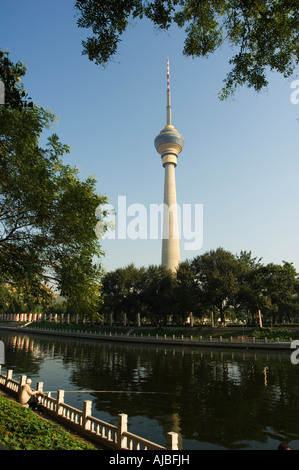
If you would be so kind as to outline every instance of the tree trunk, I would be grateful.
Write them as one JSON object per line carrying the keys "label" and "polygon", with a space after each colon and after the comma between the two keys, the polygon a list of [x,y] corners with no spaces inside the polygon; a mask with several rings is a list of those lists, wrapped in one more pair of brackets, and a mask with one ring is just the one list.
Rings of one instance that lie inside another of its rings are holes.
{"label": "tree trunk", "polygon": [[223,307],[222,308],[222,304],[220,308],[219,311],[220,309],[220,314],[221,326],[225,326],[225,313],[224,313],[225,311]]}

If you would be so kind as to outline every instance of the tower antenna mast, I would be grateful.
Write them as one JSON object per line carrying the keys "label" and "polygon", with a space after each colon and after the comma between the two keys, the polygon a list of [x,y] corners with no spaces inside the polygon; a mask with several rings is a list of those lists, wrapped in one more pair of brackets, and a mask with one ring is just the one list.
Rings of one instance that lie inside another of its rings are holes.
{"label": "tower antenna mast", "polygon": [[169,63],[169,59],[167,59],[167,125],[171,125],[171,99],[170,84],[170,80]]}

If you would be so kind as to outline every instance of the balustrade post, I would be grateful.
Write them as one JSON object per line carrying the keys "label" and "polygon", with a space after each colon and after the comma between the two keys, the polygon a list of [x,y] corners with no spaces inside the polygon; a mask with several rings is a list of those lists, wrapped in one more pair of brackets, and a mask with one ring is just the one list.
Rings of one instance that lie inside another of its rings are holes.
{"label": "balustrade post", "polygon": [[5,385],[7,388],[8,386],[9,379],[10,381],[12,378],[12,376],[13,370],[7,370],[7,373]]}
{"label": "balustrade post", "polygon": [[64,390],[58,390],[57,393],[57,398],[56,411],[57,415],[62,415],[63,411],[63,408],[59,405],[64,402]]}
{"label": "balustrade post", "polygon": [[87,418],[91,417],[92,405],[92,401],[90,400],[85,400],[83,404],[83,414],[82,425],[84,430],[86,430],[90,431],[91,429],[91,421]]}
{"label": "balustrade post", "polygon": [[[37,382],[37,391],[41,393],[43,393],[43,382]],[[40,404],[42,404],[42,400],[41,399]]]}
{"label": "balustrade post", "polygon": [[178,434],[174,432],[170,432],[166,434],[166,449],[169,450],[178,450]]}
{"label": "balustrade post", "polygon": [[20,386],[24,386],[26,383],[27,376],[26,375],[22,375],[20,381]]}
{"label": "balustrade post", "polygon": [[118,415],[118,424],[117,437],[117,441],[119,449],[127,449],[127,437],[123,436],[123,433],[127,432],[127,427],[128,415],[123,413]]}
{"label": "balustrade post", "polygon": [[26,385],[26,381],[27,377],[26,375],[22,375],[20,381],[19,388],[18,390],[20,394],[20,392],[22,387]]}

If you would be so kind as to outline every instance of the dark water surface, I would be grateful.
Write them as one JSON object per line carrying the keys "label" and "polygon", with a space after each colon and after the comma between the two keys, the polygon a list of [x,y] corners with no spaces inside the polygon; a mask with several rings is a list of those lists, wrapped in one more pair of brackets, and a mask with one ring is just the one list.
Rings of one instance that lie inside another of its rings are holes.
{"label": "dark water surface", "polygon": [[[13,369],[13,378],[18,379],[22,374],[31,377],[35,386],[37,381],[44,382],[44,391],[66,389],[65,402],[79,409],[83,409],[83,400],[93,400],[92,415],[116,425],[118,413],[128,413],[129,431],[165,446],[165,434],[171,430],[180,434],[180,447],[185,450],[199,449],[212,450],[222,449],[275,450],[281,441],[288,441],[294,450],[299,450],[299,366],[291,363],[289,352],[207,349],[171,347],[103,342],[92,340],[78,340],[11,333],[0,329],[0,338],[5,344],[5,364],[2,368],[2,373],[9,369]],[[94,393],[81,393],[86,390],[94,390]]]}

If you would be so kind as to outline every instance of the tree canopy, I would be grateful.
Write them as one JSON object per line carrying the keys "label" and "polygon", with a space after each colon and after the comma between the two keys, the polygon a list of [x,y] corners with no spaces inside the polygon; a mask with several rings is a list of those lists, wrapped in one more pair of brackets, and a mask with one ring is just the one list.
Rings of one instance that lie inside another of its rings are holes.
{"label": "tree canopy", "polygon": [[44,132],[49,132],[55,120],[55,116],[49,111],[28,102],[27,94],[18,78],[27,70],[19,63],[14,66],[6,54],[0,54],[0,78],[5,84],[5,105],[0,106],[0,274],[2,283],[7,282],[32,291],[38,289],[42,290],[42,281],[54,285],[67,300],[69,304],[81,314],[91,314],[97,311],[99,304],[100,268],[94,261],[94,257],[102,255],[100,242],[95,233],[95,228],[98,221],[95,210],[102,204],[107,203],[107,199],[96,192],[96,180],[90,176],[84,181],[80,179],[78,170],[64,163],[65,156],[69,153],[69,147],[61,143],[55,132],[48,137],[46,145],[42,148],[39,143]]}
{"label": "tree canopy", "polygon": [[271,263],[264,265],[261,259],[253,258],[251,253],[244,251],[236,255],[220,247],[215,250],[211,250],[200,255],[191,260],[181,262],[175,274],[161,266],[150,266],[146,268],[137,268],[133,265],[118,269],[105,274],[102,279],[103,287],[103,299],[102,312],[107,313],[113,313],[115,322],[121,322],[121,313],[126,313],[128,321],[135,322],[137,312],[148,323],[155,325],[166,325],[170,318],[175,324],[185,324],[191,312],[194,318],[201,320],[213,317],[224,325],[230,315],[244,319],[249,323],[255,322],[260,309],[265,320],[269,323],[273,323],[281,321],[291,321],[299,317],[299,275],[292,264],[285,262],[281,265]]}
{"label": "tree canopy", "polygon": [[83,54],[87,54],[89,59],[97,64],[105,65],[116,55],[121,38],[130,23],[144,17],[148,18],[159,30],[168,30],[173,24],[185,30],[184,55],[193,57],[208,57],[225,44],[231,47],[233,55],[229,62],[231,69],[224,80],[225,84],[219,96],[224,99],[235,91],[238,86],[247,85],[258,92],[267,86],[267,71],[276,71],[286,77],[291,75],[298,63],[299,51],[298,35],[299,27],[298,0],[146,0],[75,0],[75,7],[79,15],[77,23],[80,28],[86,28],[93,33],[83,42]]}

